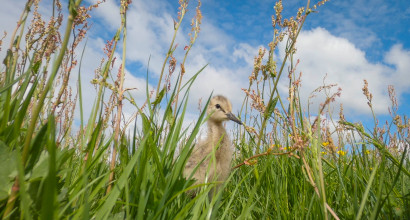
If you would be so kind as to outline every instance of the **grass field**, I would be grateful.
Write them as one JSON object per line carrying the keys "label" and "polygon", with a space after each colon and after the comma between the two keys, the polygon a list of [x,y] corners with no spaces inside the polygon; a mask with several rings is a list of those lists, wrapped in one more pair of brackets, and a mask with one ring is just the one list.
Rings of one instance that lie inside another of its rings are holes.
{"label": "grass field", "polygon": [[[91,83],[78,80],[75,88],[66,83],[74,76],[80,76],[82,55],[80,46],[87,37],[89,12],[99,6],[82,6],[82,0],[69,0],[69,8],[63,8],[56,0],[52,17],[45,22],[37,9],[38,1],[28,0],[15,31],[9,34],[13,40],[9,46],[2,42],[1,49],[7,51],[0,68],[0,213],[3,219],[255,219],[410,219],[410,166],[408,153],[410,122],[408,117],[396,114],[398,108],[393,86],[389,87],[391,120],[386,124],[375,121],[374,130],[365,130],[361,122],[346,122],[341,105],[339,114],[333,115],[329,107],[341,93],[328,94],[318,109],[312,109],[307,113],[299,98],[300,81],[297,68],[298,61],[294,59],[297,38],[307,17],[314,16],[311,12],[325,2],[309,2],[291,18],[282,18],[282,2],[276,3],[272,21],[274,32],[271,43],[255,54],[254,68],[249,77],[249,87],[243,90],[243,106],[238,106],[244,126],[236,125],[230,134],[235,150],[231,174],[225,183],[211,181],[195,186],[181,174],[198,136],[200,127],[206,122],[205,110],[198,116],[197,120],[189,129],[183,126],[187,109],[190,88],[196,84],[195,80],[201,69],[189,80],[183,79],[185,60],[200,33],[201,13],[199,4],[193,19],[190,43],[185,50],[185,58],[178,63],[173,56],[176,43],[174,34],[154,92],[139,87],[147,92],[145,104],[139,107],[124,86],[125,68],[113,69],[114,53],[121,43],[124,49],[127,45],[127,15],[128,1],[121,0],[121,24],[117,32],[107,44],[101,66],[96,65],[96,77]],[[95,85],[97,92],[91,114],[84,114],[82,87]],[[188,1],[181,0],[174,28],[176,34],[185,18]],[[277,87],[282,77],[288,77],[289,94],[280,96]],[[124,118],[123,107],[125,102],[135,105],[135,114],[130,118]],[[182,67],[174,84],[168,89],[166,79],[177,67]],[[365,81],[362,93],[372,109],[372,95]],[[280,41],[286,44],[285,56],[278,58],[274,56]],[[186,192],[193,189],[199,190],[197,196],[192,199]],[[80,112],[78,129],[74,125],[76,109]],[[332,85],[318,87],[318,92],[330,91]],[[121,66],[125,66],[126,49],[122,53]],[[221,191],[212,190],[222,183]],[[34,15],[32,20],[26,20],[29,14]]]}

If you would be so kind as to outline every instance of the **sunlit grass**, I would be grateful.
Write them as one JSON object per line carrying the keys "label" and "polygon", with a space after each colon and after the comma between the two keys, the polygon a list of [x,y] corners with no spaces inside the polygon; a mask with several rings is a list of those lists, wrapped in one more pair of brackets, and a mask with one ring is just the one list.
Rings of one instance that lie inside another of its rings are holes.
{"label": "sunlit grass", "polygon": [[[122,49],[121,69],[113,69],[114,55],[119,43],[126,48],[128,1],[121,1],[121,13],[122,23],[104,50],[105,56],[91,83],[97,87],[91,114],[87,115],[83,112],[83,86],[91,86],[79,78],[75,89],[66,84],[73,74],[81,75],[81,71],[74,72],[76,65],[81,66],[82,54],[74,54],[85,49],[77,48],[87,35],[88,13],[99,5],[83,7],[80,0],[70,2],[66,22],[57,22],[64,9],[57,3],[54,7],[56,17],[45,23],[38,11],[36,2],[29,0],[19,21],[19,25],[12,35],[13,44],[3,48],[10,48],[3,60],[0,78],[0,213],[3,219],[54,219],[63,218],[78,219],[253,219],[410,219],[410,169],[408,152],[410,124],[408,118],[397,114],[398,107],[393,87],[389,87],[391,121],[385,126],[380,126],[374,113],[375,127],[372,131],[365,130],[360,122],[346,121],[341,107],[338,119],[328,109],[341,92],[328,95],[319,108],[306,113],[299,97],[300,78],[297,68],[298,61],[293,58],[299,33],[311,11],[325,2],[309,3],[297,11],[294,18],[282,19],[283,6],[280,1],[276,4],[272,22],[275,31],[271,43],[256,54],[254,68],[249,78],[249,87],[244,90],[244,99],[239,116],[245,125],[237,125],[230,135],[235,149],[231,174],[219,191],[215,189],[218,183],[212,181],[197,185],[182,175],[184,168],[198,136],[200,127],[206,120],[206,111],[201,111],[196,121],[188,129],[183,126],[187,109],[190,88],[197,83],[195,79],[206,67],[199,70],[183,84],[185,60],[199,33],[201,21],[200,4],[197,5],[189,47],[182,61],[177,61],[173,54],[176,49],[175,37],[184,18],[188,3],[182,0],[174,29],[175,33],[165,58],[155,94],[147,88],[137,88],[146,92],[144,104],[139,107],[124,87],[126,49]],[[289,94],[282,98],[276,89],[282,76],[288,77]],[[130,118],[124,118],[122,106],[126,101],[135,107],[135,114]],[[287,44],[284,58],[273,57],[280,42]],[[177,63],[182,63],[178,78],[172,86],[169,78],[176,68]],[[74,111],[80,109],[80,127],[76,130],[73,125]],[[372,110],[372,96],[365,81],[363,92]],[[197,190],[197,197],[191,198],[187,191]],[[317,91],[329,91],[333,86],[322,86]],[[30,12],[35,15],[32,21],[25,20]],[[60,25],[66,25],[65,33],[59,33]],[[164,72],[168,64],[169,73]]]}

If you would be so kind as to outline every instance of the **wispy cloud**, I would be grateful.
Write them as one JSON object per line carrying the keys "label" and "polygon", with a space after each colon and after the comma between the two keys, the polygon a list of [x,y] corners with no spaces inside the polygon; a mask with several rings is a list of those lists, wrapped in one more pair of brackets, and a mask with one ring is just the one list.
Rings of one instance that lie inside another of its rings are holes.
{"label": "wispy cloud", "polygon": [[[311,16],[328,15],[334,20],[325,22],[324,28],[315,28],[308,31],[302,31],[297,45],[298,49],[297,57],[301,60],[298,70],[303,72],[302,83],[302,99],[306,100],[310,93],[322,84],[323,77],[327,74],[327,83],[337,83],[344,89],[340,100],[351,114],[367,114],[367,107],[365,99],[361,94],[363,79],[367,79],[374,96],[374,105],[377,113],[386,113],[388,104],[387,85],[395,85],[399,96],[409,92],[408,80],[410,65],[410,52],[398,44],[388,49],[387,53],[381,52],[383,59],[378,62],[368,60],[366,48],[382,43],[380,38],[371,26],[364,28],[357,21],[367,22],[365,16],[371,15],[372,10],[363,9],[363,15],[357,15],[358,6],[364,2],[357,2],[356,7],[347,12],[336,12],[322,8],[319,14],[315,14]],[[271,29],[261,28],[251,29],[259,36],[265,36],[255,40],[248,33],[240,36],[231,28],[250,27],[259,20],[250,17],[250,25],[242,22],[235,23],[234,15],[229,22],[221,23],[217,13],[205,13],[201,31],[186,63],[186,80],[204,66],[208,65],[198,78],[190,93],[191,100],[190,109],[191,115],[195,115],[199,98],[206,100],[212,91],[216,94],[223,94],[231,98],[235,110],[241,106],[244,94],[240,89],[248,86],[248,76],[252,72],[253,58],[257,53],[259,46],[266,44],[265,40],[270,38]],[[150,79],[155,85],[173,34],[173,20],[176,16],[176,6],[166,1],[134,1],[130,7],[127,20],[127,64],[126,87],[138,87],[137,91],[130,92],[141,105],[145,98],[146,70],[150,56]],[[93,29],[91,29],[82,69],[82,78],[86,103],[93,103],[94,87],[87,84],[94,76],[94,71],[98,66],[103,55],[102,50],[106,41],[111,39],[120,23],[119,9],[116,1],[107,1],[93,12]],[[17,19],[22,9],[25,1],[16,1],[18,3],[8,4],[1,8],[0,23],[2,29],[11,30],[16,25],[6,21],[12,19]],[[188,42],[190,14],[186,19],[186,24],[179,32],[176,41],[179,45],[174,55],[180,63],[185,52],[183,48]],[[124,109],[128,115],[135,112],[135,108],[129,106]],[[118,53],[114,72],[118,69],[121,57]],[[229,18],[231,11],[225,9],[225,14],[220,16]],[[383,15],[383,6],[375,15]],[[270,22],[269,16],[259,22]],[[175,80],[178,70],[176,70],[172,79]],[[386,16],[396,11],[388,10]],[[71,85],[76,86],[75,76]],[[264,11],[268,13],[272,5]],[[369,20],[375,22],[374,16]],[[212,7],[211,3],[205,7]],[[246,20],[246,16],[239,21]],[[265,27],[261,24],[257,27]]]}
{"label": "wispy cloud", "polygon": [[[351,42],[357,47],[368,52],[366,55],[375,62],[383,57],[383,52],[396,43],[404,36],[408,36],[410,33],[408,29],[404,28],[403,24],[408,24],[410,21],[410,15],[404,12],[410,7],[409,1],[403,0],[391,1],[375,0],[371,1],[361,0],[348,0],[344,1],[328,1],[324,7],[319,8],[319,13],[311,17],[307,25],[309,28],[314,27],[324,27],[334,35],[348,39]],[[409,41],[406,46],[410,46]]]}
{"label": "wispy cloud", "polygon": [[389,103],[387,88],[388,85],[394,85],[397,89],[399,95],[404,93],[410,91],[410,86],[407,80],[410,74],[404,69],[409,68],[410,59],[409,52],[405,50],[399,45],[392,47],[388,53],[384,55],[387,64],[380,63],[372,63],[366,59],[365,52],[355,46],[353,43],[346,39],[334,36],[326,30],[322,28],[317,28],[313,30],[301,32],[297,45],[298,50],[296,56],[301,61],[298,69],[303,73],[302,82],[302,100],[306,100],[314,89],[323,84],[323,79],[327,74],[326,83],[330,84],[337,83],[343,90],[340,100],[349,113],[357,115],[369,113],[365,98],[362,94],[363,80],[366,79],[369,83],[369,88],[373,95],[373,107],[377,113],[386,114]]}

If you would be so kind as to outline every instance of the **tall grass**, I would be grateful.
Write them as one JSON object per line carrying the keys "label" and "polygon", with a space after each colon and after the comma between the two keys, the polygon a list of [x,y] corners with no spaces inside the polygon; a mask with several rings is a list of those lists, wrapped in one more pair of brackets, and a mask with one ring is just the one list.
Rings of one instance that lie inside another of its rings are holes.
{"label": "tall grass", "polygon": [[[206,121],[205,110],[201,114],[190,129],[183,126],[188,104],[189,90],[204,67],[183,83],[185,60],[199,33],[201,21],[200,2],[196,8],[189,48],[186,52],[175,84],[168,89],[169,78],[176,66],[175,51],[175,37],[184,18],[189,2],[181,0],[179,15],[174,27],[174,34],[162,68],[161,74],[153,98],[147,84],[145,104],[138,106],[124,87],[127,29],[126,20],[129,1],[121,1],[121,25],[105,49],[106,55],[92,83],[96,86],[97,92],[91,113],[84,116],[82,87],[88,85],[78,77],[77,88],[73,89],[67,84],[78,62],[80,68],[77,74],[81,76],[81,52],[78,59],[75,51],[85,51],[79,47],[89,31],[88,13],[100,4],[83,7],[81,0],[69,1],[68,12],[64,12],[59,1],[55,1],[52,18],[47,23],[38,12],[38,1],[28,0],[15,30],[1,69],[0,87],[0,213],[3,219],[55,219],[59,218],[106,219],[288,219],[363,219],[410,219],[408,133],[410,128],[408,118],[397,114],[397,104],[393,87],[389,87],[392,121],[383,127],[376,123],[373,130],[367,132],[360,123],[346,121],[341,107],[337,120],[328,109],[340,92],[329,94],[317,111],[305,113],[299,97],[300,76],[296,73],[298,61],[293,59],[296,49],[298,36],[308,16],[325,2],[300,8],[295,17],[283,19],[281,0],[276,4],[273,18],[274,34],[267,51],[261,48],[255,62],[249,85],[245,92],[240,117],[246,125],[235,129],[231,135],[236,151],[231,175],[213,197],[208,196],[218,183],[212,182],[196,185],[182,174],[187,160],[192,150],[201,125]],[[118,43],[122,43],[122,63],[119,71],[113,70],[114,56]],[[282,98],[277,88],[286,73],[289,81],[289,94]],[[130,118],[123,118],[123,102],[128,102],[135,106],[135,114]],[[280,58],[273,57],[280,42],[286,44],[285,56]],[[74,112],[77,107],[80,111],[80,126],[78,130],[73,129]],[[365,83],[363,91],[372,109],[372,96]],[[199,193],[192,199],[187,192],[195,188]],[[322,86],[318,90],[330,91],[332,86]],[[164,81],[164,70],[168,63],[169,72]],[[33,20],[27,22],[28,13],[33,13]],[[65,33],[60,33],[61,25],[65,25]],[[131,131],[126,126],[134,124]],[[143,126],[136,125],[139,120]]]}

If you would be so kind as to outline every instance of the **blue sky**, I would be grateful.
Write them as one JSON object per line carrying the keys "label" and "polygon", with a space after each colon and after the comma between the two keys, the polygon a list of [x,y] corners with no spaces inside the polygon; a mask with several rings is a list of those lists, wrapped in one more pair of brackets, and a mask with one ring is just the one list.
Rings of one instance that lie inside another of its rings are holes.
{"label": "blue sky", "polygon": [[[327,30],[333,35],[347,39],[357,47],[365,51],[368,59],[375,62],[380,61],[383,57],[383,53],[387,51],[390,47],[397,43],[402,44],[406,48],[410,48],[410,43],[408,39],[410,35],[410,3],[405,0],[390,1],[388,0],[342,0],[344,1],[331,0],[326,3],[324,7],[319,8],[317,13],[310,16],[305,25],[304,30],[309,30],[317,27],[321,27]],[[271,25],[270,21],[273,10],[274,1],[265,0],[257,1],[224,1],[211,0],[207,1],[203,1],[202,10],[205,18],[204,19],[232,35],[234,35],[237,40],[256,45],[263,43],[267,44],[272,36],[271,31]],[[298,8],[306,5],[306,1],[300,0],[295,0],[287,1],[283,1],[284,8],[284,14],[286,17],[293,16]]]}
{"label": "blue sky", "polygon": [[[386,62],[386,54],[390,52],[393,47],[400,46],[403,53],[407,55],[402,62],[409,62],[410,36],[410,2],[406,0],[391,1],[379,0],[368,1],[364,0],[346,0],[340,1],[330,0],[322,7],[318,8],[316,13],[309,16],[303,30],[310,31],[320,28],[328,32],[331,36],[346,40],[364,54],[365,61],[369,64],[389,66],[393,71],[387,70],[385,74],[392,74],[388,77],[395,77],[394,70],[398,67],[390,62]],[[215,0],[203,2],[203,16],[209,18],[209,22],[233,36],[239,42],[244,42],[253,46],[262,45],[266,46],[272,35],[272,30],[270,21],[273,10],[274,1],[220,1]],[[298,8],[306,5],[306,1],[283,1],[284,7],[284,13],[285,17],[293,16]],[[410,109],[410,105],[406,104],[410,101],[408,85],[401,91],[399,99],[402,113],[407,113]],[[406,84],[410,84],[410,69],[407,73],[401,74]],[[369,112],[356,114],[351,112],[352,118],[369,116]],[[381,82],[377,89],[382,89],[385,96],[387,89],[388,81],[385,85]],[[387,114],[387,109],[378,111],[381,117]],[[358,74],[358,80],[363,81],[359,77],[364,74]],[[382,77],[376,81],[382,82]],[[341,58],[347,54],[340,54]],[[362,95],[359,90],[357,96]],[[328,75],[333,73],[329,70]],[[337,45],[337,41],[332,44]]]}
{"label": "blue sky", "polygon": [[[364,78],[368,80],[370,89],[374,96],[374,106],[376,113],[381,119],[385,119],[388,114],[387,108],[390,104],[387,94],[387,85],[394,85],[399,99],[400,113],[409,115],[410,109],[410,58],[410,1],[406,0],[389,1],[377,0],[331,0],[308,17],[297,43],[298,52],[296,56],[301,62],[298,70],[303,73],[302,82],[302,98],[305,102],[312,91],[322,84],[323,77],[327,74],[327,83],[337,83],[343,90],[337,104],[343,103],[346,116],[354,121],[371,119],[370,113],[361,90]],[[249,76],[252,70],[253,58],[257,53],[259,47],[266,47],[272,37],[271,16],[274,12],[274,1],[262,0],[257,1],[231,0],[227,1],[215,0],[203,0],[201,9],[203,16],[201,32],[186,62],[187,78],[207,64],[209,65],[200,76],[190,95],[191,100],[189,117],[193,119],[197,117],[197,103],[200,98],[206,99],[211,92],[228,96],[233,101],[233,106],[239,109],[244,96],[241,88],[247,88]],[[145,94],[145,76],[148,60],[151,55],[149,84],[151,90],[156,84],[161,66],[173,35],[173,23],[172,18],[176,18],[178,5],[177,1],[162,0],[148,1],[134,0],[128,13],[127,72],[126,86],[141,88],[132,94],[141,105]],[[119,1],[108,1],[93,12],[92,19],[93,26],[90,32],[86,53],[83,63],[83,82],[89,82],[100,62],[105,42],[111,39],[119,25],[118,5]],[[24,1],[5,1],[0,9],[0,29],[11,32],[15,25],[11,20],[16,20],[23,9]],[[182,47],[188,43],[189,24],[197,3],[191,0],[188,13],[184,25],[177,36],[176,41],[179,45],[175,54],[177,61],[181,63],[184,51]],[[304,0],[284,0],[284,16],[288,17],[296,14],[298,8],[307,4]],[[50,13],[50,5],[43,1],[41,10],[46,15]],[[287,84],[285,79],[278,90],[286,96]],[[93,87],[89,86],[88,101],[92,102]],[[129,106],[124,109],[130,114],[136,110]],[[277,53],[278,59],[284,54],[280,49]],[[316,101],[316,105],[324,100],[319,96]],[[174,79],[179,70],[174,72]],[[336,111],[339,105],[334,105]],[[72,80],[73,87],[76,79]],[[122,57],[118,54],[118,61]]]}

